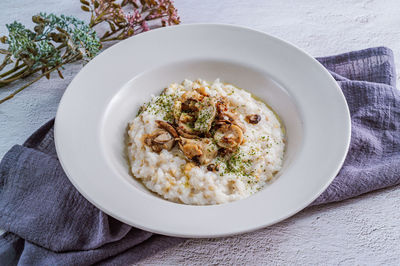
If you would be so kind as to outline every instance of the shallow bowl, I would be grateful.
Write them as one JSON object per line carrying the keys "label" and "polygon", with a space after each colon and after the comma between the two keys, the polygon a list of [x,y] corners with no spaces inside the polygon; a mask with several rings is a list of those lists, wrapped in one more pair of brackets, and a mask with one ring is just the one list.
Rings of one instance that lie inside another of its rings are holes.
{"label": "shallow bowl", "polygon": [[[85,66],[69,85],[60,103],[55,122],[55,138],[57,153],[64,170],[72,183],[86,199],[108,214],[128,224],[146,230],[167,235],[187,237],[215,237],[247,232],[274,224],[296,213],[306,207],[324,191],[340,169],[348,149],[350,138],[350,117],[345,99],[338,85],[325,68],[305,52],[286,42],[262,32],[232,25],[198,24],[169,27],[150,31],[125,40],[104,51]],[[139,182],[130,175],[125,146],[127,123],[134,118],[140,105],[147,101],[172,82],[181,82],[184,78],[195,79],[200,78],[211,81],[217,78],[247,90],[270,105],[282,120],[286,131],[287,142],[283,168],[274,182],[259,192],[245,199],[225,204],[208,206],[193,206],[175,203],[165,200],[150,192]]]}

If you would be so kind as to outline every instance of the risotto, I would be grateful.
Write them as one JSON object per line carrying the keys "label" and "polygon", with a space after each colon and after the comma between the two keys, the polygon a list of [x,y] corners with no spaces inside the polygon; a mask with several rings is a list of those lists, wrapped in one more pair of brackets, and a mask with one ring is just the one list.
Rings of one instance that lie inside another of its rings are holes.
{"label": "risotto", "polygon": [[185,80],[181,84],[173,83],[158,96],[153,96],[151,100],[141,107],[138,114],[129,125],[128,136],[128,151],[132,175],[142,181],[147,188],[170,201],[195,205],[219,204],[245,198],[255,193],[271,182],[282,166],[285,144],[285,138],[282,126],[277,116],[266,104],[253,98],[251,94],[230,84],[223,83],[218,79],[212,83],[202,80]]}

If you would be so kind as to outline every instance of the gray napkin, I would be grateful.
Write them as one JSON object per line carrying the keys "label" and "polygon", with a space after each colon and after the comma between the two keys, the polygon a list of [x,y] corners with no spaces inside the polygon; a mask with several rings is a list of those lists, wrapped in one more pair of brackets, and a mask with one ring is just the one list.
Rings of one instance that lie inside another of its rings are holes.
{"label": "gray napkin", "polygon": [[399,184],[400,180],[400,91],[396,89],[396,74],[392,51],[385,47],[377,47],[324,58],[317,58],[332,74],[339,84],[347,101],[350,110],[352,127],[350,148],[344,163],[338,175],[327,189],[312,205],[343,200],[371,191]]}
{"label": "gray napkin", "polygon": [[[58,161],[55,151],[53,133],[53,121],[49,121],[36,132],[22,145],[16,145],[5,155],[0,165],[0,228],[9,231],[0,237],[0,265],[85,265],[94,263],[116,265],[134,263],[161,250],[182,242],[184,239],[157,235],[128,226],[108,216],[96,208],[77,192],[65,175]],[[352,136],[349,152],[341,170],[331,185],[313,204],[319,204],[342,200],[371,191],[400,183],[400,93],[395,87],[395,72],[392,52],[389,48],[378,47],[325,58],[317,58],[330,71],[341,87],[349,105],[352,121]]]}

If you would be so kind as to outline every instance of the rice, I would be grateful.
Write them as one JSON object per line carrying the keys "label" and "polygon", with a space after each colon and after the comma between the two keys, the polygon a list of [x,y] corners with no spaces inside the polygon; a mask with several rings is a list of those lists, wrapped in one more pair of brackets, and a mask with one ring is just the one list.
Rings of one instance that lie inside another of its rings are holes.
{"label": "rice", "polygon": [[230,84],[223,83],[218,79],[211,83],[200,79],[195,81],[185,80],[180,84],[174,83],[168,86],[161,95],[154,97],[142,107],[137,117],[130,123],[128,133],[129,138],[128,149],[131,171],[134,177],[142,181],[147,188],[170,201],[194,205],[208,205],[225,203],[245,198],[257,192],[270,183],[282,167],[285,144],[285,138],[281,123],[276,115],[266,104],[253,98],[251,94]]}

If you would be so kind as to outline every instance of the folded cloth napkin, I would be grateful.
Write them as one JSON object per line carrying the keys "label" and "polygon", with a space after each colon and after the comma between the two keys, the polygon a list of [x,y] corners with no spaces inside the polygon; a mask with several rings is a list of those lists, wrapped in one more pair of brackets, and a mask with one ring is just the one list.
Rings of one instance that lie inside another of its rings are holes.
{"label": "folded cloth napkin", "polygon": [[[108,216],[96,208],[77,192],[63,172],[56,155],[54,144],[52,120],[44,125],[27,140],[22,146],[16,145],[5,155],[0,165],[0,228],[7,231],[0,239],[0,259],[1,265],[79,265],[98,263],[107,265],[130,264],[161,250],[180,243],[183,239],[157,235],[128,226]],[[341,170],[331,185],[313,204],[319,204],[342,200],[371,191],[400,183],[400,93],[395,87],[395,71],[392,51],[384,47],[379,47],[318,59],[332,74],[341,87],[349,105],[352,122],[352,136],[349,152]]]}

